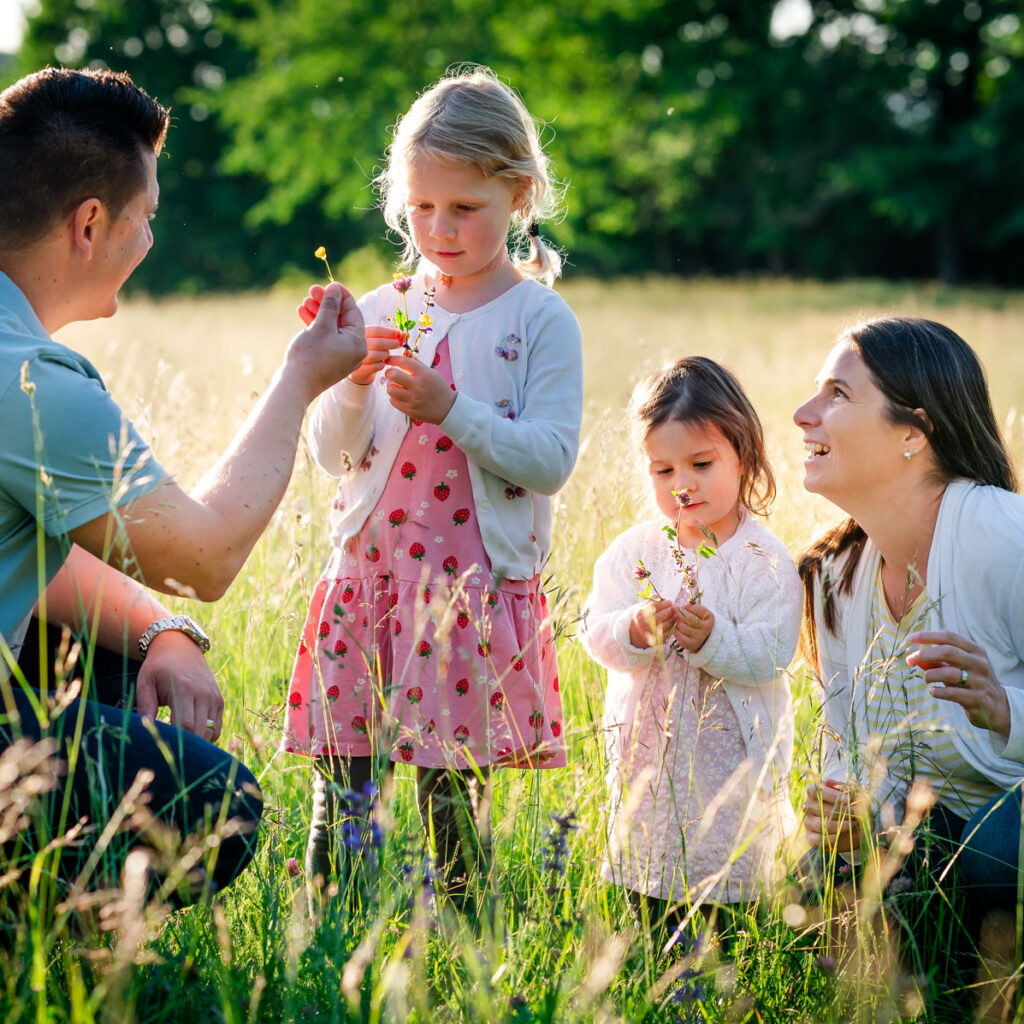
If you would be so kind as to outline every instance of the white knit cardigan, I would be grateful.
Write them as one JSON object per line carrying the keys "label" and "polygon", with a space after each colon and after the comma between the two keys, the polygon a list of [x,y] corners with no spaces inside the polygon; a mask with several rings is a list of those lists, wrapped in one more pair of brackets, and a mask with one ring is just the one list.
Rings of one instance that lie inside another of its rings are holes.
{"label": "white knit cardigan", "polygon": [[[793,746],[793,708],[786,670],[794,655],[800,628],[801,586],[791,557],[783,544],[765,528],[745,514],[735,534],[720,545],[714,557],[699,560],[699,580],[704,604],[716,615],[713,630],[698,653],[686,655],[689,671],[703,670],[720,680],[736,715],[751,765],[765,792],[787,793]],[[662,649],[632,647],[629,638],[629,623],[641,600],[636,594],[642,585],[633,577],[638,560],[642,559],[658,592],[667,598],[676,599],[682,583],[662,521],[641,522],[622,533],[596,562],[593,589],[587,601],[580,638],[591,656],[609,671],[604,722],[612,766],[622,757],[647,677],[670,655],[667,644]],[[793,817],[787,799],[778,801],[789,830]]]}
{"label": "white knit cardigan", "polygon": [[[495,576],[529,580],[543,568],[550,553],[551,496],[567,481],[578,455],[583,396],[582,353],[580,328],[571,310],[556,293],[535,281],[525,279],[488,303],[462,314],[445,311],[441,293],[432,309],[433,331],[420,339],[419,358],[430,365],[439,343],[447,337],[456,394],[455,402],[440,428],[465,453],[481,536]],[[406,417],[391,405],[384,390],[385,378],[381,373],[373,386],[359,386],[346,379],[329,389],[319,400],[310,418],[309,443],[316,461],[339,482],[331,513],[331,538],[336,550],[359,532],[382,493],[409,425]],[[389,282],[364,296],[358,304],[367,324],[383,324],[396,310],[400,297]],[[409,314],[415,318],[423,311],[424,276],[418,272],[407,296]]]}

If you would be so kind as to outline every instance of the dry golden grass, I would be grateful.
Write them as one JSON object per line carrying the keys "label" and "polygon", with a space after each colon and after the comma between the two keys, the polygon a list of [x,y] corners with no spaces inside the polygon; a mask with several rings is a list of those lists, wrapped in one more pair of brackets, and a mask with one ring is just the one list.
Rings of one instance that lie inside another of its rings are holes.
{"label": "dry golden grass", "polygon": [[[977,349],[989,372],[996,409],[1019,459],[1024,451],[1024,431],[1017,413],[1024,405],[1024,294],[915,288],[868,282],[830,286],[776,281],[571,281],[559,289],[581,320],[585,347],[586,402],[584,446],[575,475],[557,498],[552,587],[569,594],[558,613],[570,634],[596,555],[625,525],[649,514],[621,411],[639,375],[683,354],[705,354],[734,369],[763,418],[780,486],[771,528],[796,552],[833,510],[801,490],[803,447],[790,413],[807,395],[836,333],[858,318],[895,310],[935,318],[956,329]],[[332,483],[301,452],[289,496],[227,598],[202,613],[216,641],[212,658],[228,702],[225,735],[260,777],[269,801],[258,871],[252,869],[233,889],[226,906],[239,961],[222,969],[217,955],[196,955],[197,971],[228,1007],[230,990],[251,1008],[264,1001],[259,1020],[305,1018],[322,999],[320,954],[336,965],[350,955],[345,930],[318,932],[307,970],[285,969],[274,946],[284,921],[302,917],[289,902],[302,886],[284,872],[285,857],[301,854],[308,822],[308,767],[273,755],[292,652],[310,589],[327,555],[326,515]],[[603,746],[598,730],[604,675],[565,637],[558,653],[574,762],[542,782],[509,774],[495,783],[502,890],[528,896],[514,929],[488,953],[473,936],[464,971],[472,981],[481,955],[510,973],[497,986],[467,981],[467,990],[492,1002],[473,1019],[522,1020],[508,992],[525,992],[537,1006],[551,977],[568,993],[587,991],[582,981],[608,928],[632,937],[632,924],[597,874],[603,830]],[[294,310],[303,289],[265,294],[156,302],[131,298],[115,319],[68,328],[59,339],[91,357],[112,391],[151,442],[160,460],[187,488],[224,448],[270,378],[298,324]],[[777,916],[749,923],[749,942],[724,977],[740,978],[735,998],[724,983],[711,1019],[748,1019],[755,992],[767,1010],[782,1005],[803,1020],[878,1019],[873,1011],[899,995],[870,959],[843,971],[842,988],[835,988],[814,965],[814,938],[782,926]],[[536,866],[548,809],[578,809],[582,826],[574,841],[573,906],[581,916],[577,935],[549,906]],[[653,978],[654,959],[635,952],[625,964],[613,965],[616,1019],[650,1020],[666,988]],[[436,982],[425,991],[438,1007],[423,1020],[457,1019],[459,966],[439,939],[427,951]],[[803,683],[797,686],[799,733],[796,776],[808,762],[812,712]],[[559,1005],[557,1019],[611,1019],[612,996],[607,1004]],[[408,775],[398,770],[405,836],[415,831]],[[407,999],[405,976],[380,966],[393,1000]],[[203,946],[202,919],[193,915],[184,940],[190,950]],[[797,778],[792,798],[799,803],[803,787]],[[408,1019],[405,1012],[380,1019]]]}

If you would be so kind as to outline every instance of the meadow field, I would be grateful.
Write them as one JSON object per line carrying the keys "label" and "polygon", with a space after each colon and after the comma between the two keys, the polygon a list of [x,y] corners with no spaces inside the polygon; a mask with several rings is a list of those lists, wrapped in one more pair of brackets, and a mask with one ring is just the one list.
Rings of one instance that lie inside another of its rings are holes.
{"label": "meadow field", "polygon": [[[311,797],[309,769],[301,759],[275,753],[290,666],[307,599],[328,552],[326,513],[333,487],[301,448],[289,494],[236,583],[219,604],[190,609],[214,637],[211,657],[227,702],[222,742],[255,770],[268,802],[257,862],[220,900],[172,915],[142,905],[113,907],[98,949],[59,925],[32,925],[0,959],[0,999],[6,1021],[76,1021],[375,1022],[860,1021],[910,1018],[922,1008],[913,980],[901,976],[885,954],[884,925],[863,906],[845,910],[864,924],[854,950],[839,948],[787,891],[741,919],[727,951],[663,955],[636,929],[623,898],[599,878],[605,792],[601,719],[603,676],[573,638],[594,560],[616,533],[648,512],[621,411],[640,374],[684,354],[708,354],[736,372],[763,418],[780,486],[771,526],[795,554],[835,512],[801,490],[803,447],[791,412],[808,394],[836,332],[862,317],[895,310],[939,319],[974,345],[988,370],[997,413],[1018,458],[1024,460],[1024,293],[866,282],[829,285],[762,280],[734,282],[649,280],[569,281],[559,288],[581,321],[584,339],[586,403],[582,453],[574,476],[558,496],[548,592],[554,596],[570,767],[543,773],[497,772],[494,783],[495,852],[489,915],[473,927],[443,906],[435,926],[424,909],[412,775],[400,767],[383,798],[385,837],[375,870],[380,885],[358,906],[340,900],[317,927],[309,922],[302,879],[288,860],[303,860]],[[294,309],[304,289],[298,286],[261,294],[157,302],[129,297],[115,319],[67,328],[58,339],[86,353],[169,470],[188,488],[228,442],[266,384],[297,325]],[[799,730],[792,799],[798,804],[811,771],[814,710],[807,674],[793,666]],[[1021,952],[1012,949],[994,970],[1008,985],[988,984],[989,1016],[1015,1012],[999,992],[1011,989]],[[354,265],[337,275],[358,291],[380,275]],[[575,814],[578,829],[560,830],[551,813]],[[552,866],[551,846],[564,841],[568,855]]]}

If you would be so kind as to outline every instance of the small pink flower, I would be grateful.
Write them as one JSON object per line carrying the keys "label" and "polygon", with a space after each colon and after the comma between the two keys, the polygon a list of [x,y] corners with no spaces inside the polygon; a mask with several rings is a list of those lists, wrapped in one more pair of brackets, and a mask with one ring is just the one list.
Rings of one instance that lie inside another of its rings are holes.
{"label": "small pink flower", "polygon": [[411,289],[413,282],[412,278],[408,276],[398,276],[393,279],[393,286],[398,293],[403,294]]}
{"label": "small pink flower", "polygon": [[298,860],[294,857],[289,857],[287,860],[287,870],[290,876],[298,876],[301,872],[301,866]]}

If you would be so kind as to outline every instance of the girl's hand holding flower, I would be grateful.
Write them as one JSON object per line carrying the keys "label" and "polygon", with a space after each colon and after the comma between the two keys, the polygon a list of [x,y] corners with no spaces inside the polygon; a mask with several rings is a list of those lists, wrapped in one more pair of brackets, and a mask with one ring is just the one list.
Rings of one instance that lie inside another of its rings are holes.
{"label": "girl's hand holding flower", "polygon": [[366,330],[368,352],[366,357],[357,369],[348,377],[352,382],[364,386],[371,384],[379,372],[383,370],[393,350],[401,348],[407,339],[405,333],[391,327],[383,326],[370,326]]}
{"label": "girl's hand holding flower", "polygon": [[960,704],[972,725],[992,731],[1003,737],[1009,737],[1011,725],[1011,711],[1005,688],[994,678],[987,654],[983,648],[962,636],[949,631],[922,631],[910,635],[909,641],[922,646],[907,657],[908,664],[922,669],[931,694],[935,698]]}
{"label": "girl's hand holding flower", "polygon": [[683,649],[691,653],[699,651],[712,631],[715,621],[713,611],[700,604],[688,604],[676,609],[677,613],[673,633],[676,643]]}
{"label": "girl's hand holding flower", "polygon": [[[384,366],[391,351],[404,343],[406,335],[392,327],[382,326],[368,326],[365,331],[367,347],[367,354],[357,369],[350,374],[348,379],[359,385],[369,385]],[[310,287],[309,294],[297,310],[299,316],[307,326],[313,322],[320,307],[325,288],[317,283]]]}
{"label": "girl's hand holding flower", "polygon": [[440,424],[445,418],[455,402],[456,394],[441,375],[413,355],[391,355],[386,361],[387,392],[392,405],[411,419],[433,424]]}
{"label": "girl's hand holding flower", "polygon": [[678,610],[672,602],[662,599],[647,601],[637,607],[632,617],[629,630],[630,644],[635,648],[642,649],[661,646],[672,632]]}

